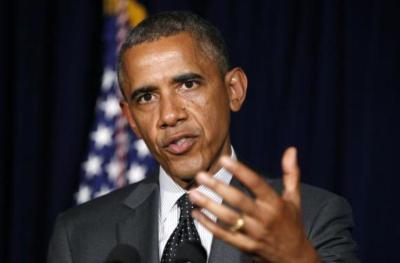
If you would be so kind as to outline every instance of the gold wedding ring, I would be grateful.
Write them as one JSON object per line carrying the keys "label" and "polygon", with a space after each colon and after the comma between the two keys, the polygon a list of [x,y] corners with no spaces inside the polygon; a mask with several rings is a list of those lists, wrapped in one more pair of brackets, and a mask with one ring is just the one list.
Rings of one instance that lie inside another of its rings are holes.
{"label": "gold wedding ring", "polygon": [[243,217],[239,217],[236,222],[235,224],[230,227],[230,231],[235,232],[239,231],[243,228],[245,223],[244,224],[244,220]]}

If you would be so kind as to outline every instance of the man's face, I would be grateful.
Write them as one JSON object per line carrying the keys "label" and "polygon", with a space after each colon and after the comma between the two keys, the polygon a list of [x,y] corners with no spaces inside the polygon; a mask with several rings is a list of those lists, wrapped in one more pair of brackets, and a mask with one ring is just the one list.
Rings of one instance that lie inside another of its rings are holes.
{"label": "man's face", "polygon": [[144,140],[152,153],[159,163],[176,182],[183,187],[187,187],[198,171],[204,170],[214,173],[219,169],[217,162],[220,155],[230,155],[229,129],[232,92],[226,78],[222,76],[216,63],[209,58],[198,46],[188,33],[182,33],[177,35],[163,38],[159,40],[134,46],[125,52],[123,65],[124,77],[124,92],[128,100],[122,103],[123,111],[135,133]]}

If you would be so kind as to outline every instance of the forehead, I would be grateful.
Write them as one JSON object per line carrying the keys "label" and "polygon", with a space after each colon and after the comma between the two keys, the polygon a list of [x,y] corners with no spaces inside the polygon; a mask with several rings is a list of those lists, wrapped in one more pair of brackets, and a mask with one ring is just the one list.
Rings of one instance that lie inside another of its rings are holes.
{"label": "forehead", "polygon": [[187,33],[181,33],[174,36],[165,37],[155,41],[144,43],[134,46],[127,50],[124,56],[124,61],[123,66],[126,78],[129,82],[130,86],[140,84],[137,82],[155,81],[170,77],[179,74],[193,72],[204,75],[217,73],[218,69],[217,65],[200,47],[196,40]]}

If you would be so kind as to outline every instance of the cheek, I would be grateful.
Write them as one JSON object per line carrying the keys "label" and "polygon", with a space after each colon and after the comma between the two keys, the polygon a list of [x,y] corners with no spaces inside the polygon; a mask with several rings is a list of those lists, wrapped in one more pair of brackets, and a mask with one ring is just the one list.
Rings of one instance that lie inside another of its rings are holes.
{"label": "cheek", "polygon": [[145,141],[149,148],[155,148],[157,133],[156,134],[155,118],[148,116],[148,114],[137,114],[136,122],[138,131],[139,131],[144,141]]}
{"label": "cheek", "polygon": [[214,105],[213,104],[210,100],[210,99],[207,93],[203,92],[204,93],[199,93],[195,94],[186,100],[186,108],[190,110],[195,120],[200,126],[204,128],[204,126],[207,122],[207,120],[214,119],[212,115],[213,109],[212,109]]}
{"label": "cheek", "polygon": [[227,100],[227,95],[222,92],[216,93],[206,93],[200,94],[188,100],[187,101],[187,108],[192,109],[195,121],[201,126],[205,135],[208,140],[212,140],[219,137],[218,134],[223,135],[229,122],[229,104]]}

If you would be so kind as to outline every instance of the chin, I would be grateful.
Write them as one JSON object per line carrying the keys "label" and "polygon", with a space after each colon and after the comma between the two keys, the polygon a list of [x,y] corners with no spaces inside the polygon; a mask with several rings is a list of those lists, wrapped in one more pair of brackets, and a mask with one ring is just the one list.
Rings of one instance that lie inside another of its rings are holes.
{"label": "chin", "polygon": [[169,168],[170,166],[171,175],[175,175],[177,177],[184,179],[189,179],[194,178],[197,173],[206,169],[207,165],[204,165],[203,162],[202,158],[195,158],[191,157],[193,158],[183,158],[176,160],[171,161]]}
{"label": "chin", "polygon": [[170,175],[182,179],[180,180],[188,181],[193,179],[200,170],[196,169],[171,169]]}
{"label": "chin", "polygon": [[191,186],[195,184],[195,177],[196,175],[198,170],[194,171],[187,169],[183,170],[181,169],[177,169],[171,168],[173,169],[166,170],[170,177],[179,185],[183,188],[186,189],[190,188]]}

